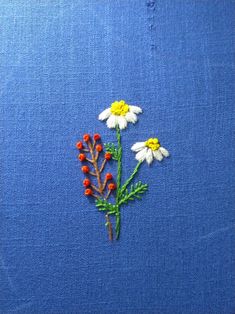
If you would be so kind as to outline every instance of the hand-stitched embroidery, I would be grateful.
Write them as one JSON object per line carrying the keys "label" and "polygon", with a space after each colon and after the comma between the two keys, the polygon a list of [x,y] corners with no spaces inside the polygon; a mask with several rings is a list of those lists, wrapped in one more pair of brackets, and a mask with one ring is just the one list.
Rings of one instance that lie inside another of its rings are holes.
{"label": "hand-stitched embroidery", "polygon": [[[109,143],[101,144],[101,136],[98,134],[94,134],[93,139],[89,134],[85,134],[82,141],[77,142],[76,146],[80,153],[77,158],[83,163],[86,162],[86,164],[82,166],[81,170],[87,177],[82,181],[85,188],[84,195],[93,197],[97,200],[95,202],[98,210],[105,213],[106,222],[105,224],[108,230],[109,238],[111,241],[113,238],[113,228],[110,216],[114,216],[116,219],[115,231],[117,240],[120,235],[120,228],[121,224],[120,209],[122,205],[136,199],[141,199],[143,193],[147,192],[148,186],[140,181],[134,184],[132,182],[140,167],[144,160],[150,165],[154,158],[159,161],[162,161],[163,157],[168,157],[169,153],[160,143],[158,138],[150,138],[144,142],[137,142],[130,149],[137,153],[136,158],[138,162],[129,178],[122,185],[122,154],[121,131],[127,127],[128,122],[135,123],[137,120],[137,114],[142,113],[142,109],[140,107],[128,105],[124,100],[112,102],[111,107],[102,112],[99,116],[99,120],[107,120],[106,124],[108,128],[115,128],[116,132],[117,144]],[[112,159],[117,161],[117,178],[115,183],[112,173],[107,173],[102,176],[106,163]],[[108,202],[108,198],[113,194],[115,198],[115,203]],[[96,177],[97,185],[91,181],[91,177]],[[100,158],[103,158],[100,164]]]}
{"label": "hand-stitched embroidery", "polygon": [[99,120],[106,120],[107,118],[107,124],[108,128],[115,128],[118,126],[121,130],[126,128],[128,122],[135,123],[137,120],[137,114],[142,113],[142,109],[139,107],[126,104],[124,100],[120,100],[122,101],[116,101],[111,104],[111,107],[103,111],[99,116]]}
{"label": "hand-stitched embroidery", "polygon": [[151,164],[154,158],[159,161],[162,161],[163,157],[168,157],[169,153],[165,148],[160,145],[158,138],[149,138],[147,141],[143,142],[138,142],[131,147],[131,151],[137,152],[136,157],[137,160],[141,162],[145,160],[149,164]]}

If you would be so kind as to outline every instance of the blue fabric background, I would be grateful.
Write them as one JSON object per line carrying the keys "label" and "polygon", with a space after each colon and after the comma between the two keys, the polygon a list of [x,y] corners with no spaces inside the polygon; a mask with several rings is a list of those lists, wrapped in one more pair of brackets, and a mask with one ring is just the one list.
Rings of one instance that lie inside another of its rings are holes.
{"label": "blue fabric background", "polygon": [[[1,33],[0,49],[1,61],[0,81],[1,109],[1,167],[0,180],[1,206],[0,313],[110,313],[211,314],[235,314],[234,283],[235,266],[234,207],[235,202],[234,187],[234,105],[235,95],[234,50],[235,2],[231,0],[134,0],[126,1],[100,0],[0,0]],[[105,141],[113,141],[116,134],[96,119],[97,115],[116,99],[124,99],[131,104],[139,105],[144,111],[136,126],[131,125],[123,134],[125,179],[135,165],[134,155],[130,150],[131,144],[157,134],[162,143],[171,153],[171,158],[150,167],[143,165],[139,177],[151,187],[141,202],[137,201],[123,208],[121,238],[112,244],[108,243],[103,216],[83,195],[82,179],[75,144],[84,132],[100,132]]]}

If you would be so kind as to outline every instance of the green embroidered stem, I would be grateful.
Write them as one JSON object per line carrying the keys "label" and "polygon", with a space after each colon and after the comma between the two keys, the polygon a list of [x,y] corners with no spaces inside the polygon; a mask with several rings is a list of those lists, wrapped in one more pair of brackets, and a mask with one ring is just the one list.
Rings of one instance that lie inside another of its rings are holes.
{"label": "green embroidered stem", "polygon": [[121,178],[122,172],[122,154],[121,137],[120,129],[117,125],[116,129],[116,133],[118,145],[118,158],[117,163],[118,161],[117,170],[117,193],[116,202],[118,203],[120,195]]}
{"label": "green embroidered stem", "polygon": [[141,164],[142,164],[142,161],[139,161],[136,166],[132,174],[131,175],[122,187],[120,193],[121,197],[124,191],[125,193],[125,191],[127,187],[133,179],[137,173],[139,169]]}
{"label": "green embroidered stem", "polygon": [[116,237],[117,241],[120,235],[120,212],[118,209],[118,212],[116,214],[116,229],[115,227],[116,233]]}
{"label": "green embroidered stem", "polygon": [[[119,203],[119,201],[121,193],[120,187],[121,185],[122,165],[122,153],[121,138],[121,134],[119,126],[117,126],[116,129],[116,134],[117,138],[118,146],[117,163],[118,161],[117,170],[117,190],[116,201],[116,205],[120,204]],[[120,234],[120,209],[118,205],[117,207],[116,210],[116,239],[118,239]]]}
{"label": "green embroidered stem", "polygon": [[129,178],[126,181],[123,186],[121,186],[122,166],[122,153],[121,134],[120,129],[117,125],[116,131],[117,143],[117,148],[115,148],[114,144],[107,144],[107,149],[111,150],[110,146],[113,145],[112,149],[115,149],[116,158],[117,162],[117,181],[116,200],[115,205],[110,203],[105,199],[100,199],[96,200],[96,204],[97,208],[101,211],[106,211],[106,226],[110,228],[109,231],[109,238],[112,239],[111,224],[109,220],[109,215],[116,215],[116,224],[115,228],[116,232],[116,239],[118,239],[120,235],[121,219],[120,207],[123,203],[127,203],[136,199],[141,199],[143,193],[145,193],[148,188],[147,184],[143,184],[142,182],[139,182],[134,185],[131,185],[129,190],[129,192],[127,188],[137,174],[142,163],[141,161],[138,162]]}

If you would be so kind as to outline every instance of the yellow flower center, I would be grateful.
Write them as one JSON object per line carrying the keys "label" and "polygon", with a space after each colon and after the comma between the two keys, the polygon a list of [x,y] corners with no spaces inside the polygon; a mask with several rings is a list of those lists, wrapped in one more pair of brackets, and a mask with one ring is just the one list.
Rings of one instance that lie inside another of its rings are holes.
{"label": "yellow flower center", "polygon": [[113,115],[124,116],[126,115],[129,110],[129,105],[124,102],[126,101],[122,100],[120,101],[116,101],[111,104],[111,112]]}
{"label": "yellow flower center", "polygon": [[150,138],[145,142],[145,146],[149,148],[154,151],[158,149],[159,149],[160,145],[158,138]]}

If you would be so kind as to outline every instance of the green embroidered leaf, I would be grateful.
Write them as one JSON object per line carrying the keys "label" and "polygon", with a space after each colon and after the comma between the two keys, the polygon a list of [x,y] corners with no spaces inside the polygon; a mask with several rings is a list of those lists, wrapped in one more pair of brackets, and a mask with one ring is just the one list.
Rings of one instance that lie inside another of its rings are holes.
{"label": "green embroidered leaf", "polygon": [[146,192],[148,189],[148,185],[146,184],[141,183],[143,182],[139,182],[134,185],[131,185],[130,190],[129,192],[128,189],[125,189],[125,191],[122,191],[122,193],[120,197],[119,205],[126,203],[131,200],[140,199],[142,198],[142,194]]}
{"label": "green embroidered leaf", "polygon": [[116,213],[117,209],[118,211],[118,206],[110,203],[103,199],[97,199],[95,203],[96,203],[96,207],[97,207],[99,211],[108,211],[108,214],[112,214]]}
{"label": "green embroidered leaf", "polygon": [[118,160],[118,150],[115,145],[116,144],[110,143],[105,143],[104,145],[106,152],[108,152],[112,154],[112,159],[117,160]]}

